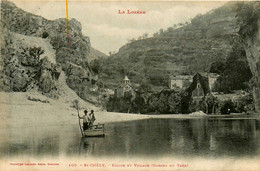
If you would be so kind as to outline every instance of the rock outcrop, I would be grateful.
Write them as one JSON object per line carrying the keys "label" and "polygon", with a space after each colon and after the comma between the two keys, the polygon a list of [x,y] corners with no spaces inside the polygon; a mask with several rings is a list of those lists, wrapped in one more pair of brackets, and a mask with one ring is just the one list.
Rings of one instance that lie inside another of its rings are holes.
{"label": "rock outcrop", "polygon": [[[1,47],[2,58],[1,69],[5,71],[1,75],[1,82],[3,82],[1,89],[5,91],[26,91],[28,86],[32,84],[36,85],[45,93],[49,92],[54,89],[57,89],[56,82],[59,76],[61,69],[65,72],[67,79],[66,81],[69,87],[73,89],[79,96],[86,100],[90,100],[91,96],[90,92],[96,85],[96,78],[89,66],[88,61],[91,46],[89,38],[83,35],[81,31],[81,24],[75,19],[69,20],[69,36],[67,39],[66,26],[66,19],[48,20],[42,17],[24,11],[18,8],[12,3],[12,2],[4,1],[1,4],[1,28],[3,44]],[[33,43],[28,43],[32,39],[38,39]],[[41,42],[36,47],[37,42]],[[50,52],[46,52],[47,48]],[[84,83],[84,86],[80,83]]]}
{"label": "rock outcrop", "polygon": [[[23,91],[23,92],[28,91],[32,89],[38,89],[38,90],[48,94],[53,90],[57,90],[56,82],[59,76],[56,74],[61,72],[60,65],[50,62],[48,57],[41,58],[43,54],[44,55],[49,54],[48,50],[45,45],[49,43],[46,40],[38,44],[34,44],[33,42],[39,42],[41,38],[32,37],[14,33],[10,31],[2,25],[3,23],[1,22],[1,31],[2,35],[1,40],[3,43],[1,47],[1,58],[0,89],[3,91],[14,91],[18,92]],[[33,45],[39,46],[37,47]]]}
{"label": "rock outcrop", "polygon": [[239,32],[242,38],[242,40],[249,64],[251,71],[253,75],[253,93],[256,112],[257,112],[259,117],[260,117],[260,3],[258,2],[252,2],[250,3],[242,3],[241,6],[240,10],[238,12],[238,16],[240,23],[240,30]]}
{"label": "rock outcrop", "polygon": [[54,89],[56,89],[56,83],[59,78],[59,76],[61,72],[61,68],[57,63],[56,65],[50,62],[47,57],[44,57],[40,62],[40,71],[39,82],[39,86],[44,93],[47,93]]}

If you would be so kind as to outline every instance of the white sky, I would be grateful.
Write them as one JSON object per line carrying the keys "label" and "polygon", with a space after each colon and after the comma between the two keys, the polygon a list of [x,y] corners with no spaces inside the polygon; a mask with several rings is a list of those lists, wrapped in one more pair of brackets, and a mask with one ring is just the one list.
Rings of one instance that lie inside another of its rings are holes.
{"label": "white sky", "polygon": [[[107,54],[110,51],[116,51],[127,42],[127,39],[136,38],[147,32],[150,36],[161,28],[165,29],[181,22],[189,20],[200,13],[203,14],[213,9],[222,5],[226,2],[175,2],[122,2],[109,2],[71,1],[69,0],[69,19],[74,18],[81,22],[83,34],[90,37],[90,40],[93,47]],[[51,20],[59,18],[66,18],[66,1],[24,1],[12,0],[18,7],[24,10]],[[123,15],[118,14],[118,10],[137,10],[146,11],[146,14],[142,15],[133,14],[131,15],[127,14]]]}

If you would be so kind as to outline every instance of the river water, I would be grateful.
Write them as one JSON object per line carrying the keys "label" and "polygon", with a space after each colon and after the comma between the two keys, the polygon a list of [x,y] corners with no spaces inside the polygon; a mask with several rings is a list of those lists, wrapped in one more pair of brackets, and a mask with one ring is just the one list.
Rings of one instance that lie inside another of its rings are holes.
{"label": "river water", "polygon": [[204,157],[215,157],[219,158],[224,157],[255,157],[260,156],[260,122],[253,119],[233,118],[199,118],[195,119],[152,119],[124,122],[111,123],[105,124],[105,130],[106,136],[103,138],[88,138],[82,139],[78,125],[74,124],[50,125],[42,125],[18,127],[13,127],[6,129],[1,129],[0,135],[2,136],[0,143],[1,158],[5,157],[9,158],[18,156],[23,157],[31,156],[40,158],[48,156],[57,157],[61,156],[98,157],[151,157],[181,157],[185,156],[193,157],[197,156]]}

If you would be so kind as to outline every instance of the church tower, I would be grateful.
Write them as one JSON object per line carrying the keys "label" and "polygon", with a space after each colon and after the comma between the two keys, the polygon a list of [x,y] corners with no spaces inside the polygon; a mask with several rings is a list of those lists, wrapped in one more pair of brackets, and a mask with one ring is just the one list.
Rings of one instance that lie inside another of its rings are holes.
{"label": "church tower", "polygon": [[130,81],[127,76],[125,76],[124,81],[125,85],[129,85],[130,83]]}

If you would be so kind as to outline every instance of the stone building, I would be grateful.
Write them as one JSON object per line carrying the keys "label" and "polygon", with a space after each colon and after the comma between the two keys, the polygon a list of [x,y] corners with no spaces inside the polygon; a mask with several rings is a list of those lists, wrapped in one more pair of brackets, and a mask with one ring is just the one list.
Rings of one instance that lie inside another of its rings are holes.
{"label": "stone building", "polygon": [[193,76],[189,75],[181,75],[177,76],[174,76],[170,77],[169,82],[169,87],[170,89],[181,88],[187,88],[190,84],[192,82]]}
{"label": "stone building", "polygon": [[[169,82],[169,87],[170,89],[183,88],[188,88],[193,81],[193,77],[195,76],[189,75],[177,75],[179,76],[174,76],[170,77]],[[200,73],[202,72],[198,73],[202,76],[207,78],[208,80],[208,82],[209,86],[211,92],[216,81],[219,76],[218,74],[212,73]],[[200,87],[200,85],[196,85],[199,87]],[[197,94],[196,92],[195,94]]]}
{"label": "stone building", "polygon": [[212,92],[215,82],[216,82],[218,77],[219,77],[219,75],[215,73],[200,73],[201,75],[208,78],[209,86],[209,87]]}
{"label": "stone building", "polygon": [[195,98],[201,98],[205,96],[205,94],[203,88],[199,79],[199,77],[197,77],[196,85],[194,90],[192,92],[192,97]]}
{"label": "stone building", "polygon": [[131,83],[127,76],[125,76],[125,77],[122,84],[118,85],[115,90],[114,93],[115,96],[117,97],[121,97],[126,96],[124,95],[128,92],[132,92],[133,91],[131,85]]}

